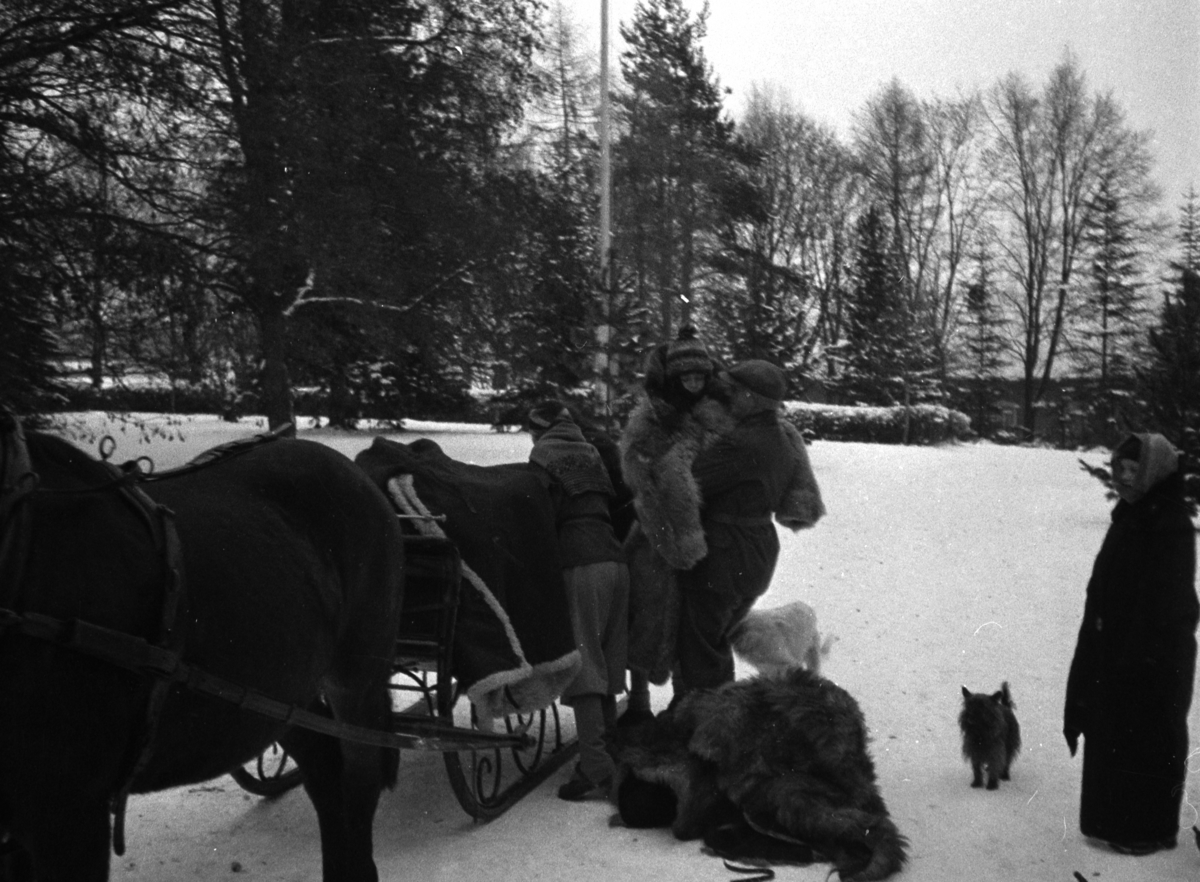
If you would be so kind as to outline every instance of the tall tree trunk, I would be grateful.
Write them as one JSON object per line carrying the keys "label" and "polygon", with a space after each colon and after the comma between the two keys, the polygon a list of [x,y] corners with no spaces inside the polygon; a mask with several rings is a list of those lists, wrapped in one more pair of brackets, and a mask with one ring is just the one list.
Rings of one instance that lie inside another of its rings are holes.
{"label": "tall tree trunk", "polygon": [[258,314],[260,338],[263,359],[260,384],[261,406],[268,420],[268,425],[271,430],[295,421],[293,402],[286,356],[287,350],[287,329],[286,316],[282,309],[269,309]]}

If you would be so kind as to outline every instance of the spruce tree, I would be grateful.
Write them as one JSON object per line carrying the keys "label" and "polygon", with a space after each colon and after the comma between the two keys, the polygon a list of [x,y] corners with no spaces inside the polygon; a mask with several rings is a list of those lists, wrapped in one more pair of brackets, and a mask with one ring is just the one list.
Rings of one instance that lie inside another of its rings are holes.
{"label": "spruce tree", "polygon": [[1180,207],[1179,240],[1181,251],[1181,265],[1189,269],[1200,271],[1200,197],[1192,185],[1186,195],[1184,204]]}
{"label": "spruce tree", "polygon": [[992,279],[990,256],[982,245],[975,257],[977,268],[975,278],[967,287],[964,300],[963,356],[962,363],[964,381],[960,389],[961,406],[971,416],[975,432],[982,437],[988,437],[997,426],[1000,412],[999,402],[1003,395],[1002,370],[1005,363],[1005,322],[1000,310]]}
{"label": "spruce tree", "polygon": [[893,237],[879,209],[872,205],[859,222],[857,255],[852,271],[854,279],[843,357],[844,369],[839,386],[848,403],[883,406],[908,405],[935,398],[939,391],[933,366],[933,348],[915,320],[903,291],[904,280],[891,245]]}
{"label": "spruce tree", "polygon": [[58,384],[57,343],[46,308],[46,297],[38,280],[22,270],[14,248],[0,246],[0,409],[9,409],[32,425],[40,424],[45,414],[53,410],[62,400],[61,390]]}
{"label": "spruce tree", "polygon": [[1133,369],[1138,360],[1145,319],[1141,286],[1140,249],[1136,220],[1126,209],[1117,189],[1111,186],[1112,174],[1103,177],[1097,193],[1089,205],[1089,219],[1084,228],[1084,238],[1090,250],[1089,282],[1082,294],[1081,327],[1076,344],[1076,354],[1084,373],[1092,382],[1092,420],[1099,427],[1106,443],[1117,444],[1118,428],[1128,420],[1128,404],[1134,384]]}
{"label": "spruce tree", "polygon": [[622,133],[614,146],[614,242],[624,268],[633,273],[638,307],[658,310],[657,337],[667,339],[678,325],[700,322],[696,305],[700,294],[696,282],[706,262],[709,239],[721,225],[722,192],[727,182],[737,177],[733,123],[724,117],[723,94],[701,47],[707,25],[707,7],[694,17],[680,0],[643,0],[637,4],[632,21],[619,29],[627,47],[619,59],[627,90],[615,96]]}
{"label": "spruce tree", "polygon": [[1141,393],[1146,407],[1148,428],[1163,434],[1185,453],[1185,477],[1189,499],[1194,505],[1200,498],[1200,475],[1196,472],[1200,463],[1200,272],[1183,266],[1176,291],[1165,295],[1158,326],[1149,332],[1149,358],[1139,373]]}

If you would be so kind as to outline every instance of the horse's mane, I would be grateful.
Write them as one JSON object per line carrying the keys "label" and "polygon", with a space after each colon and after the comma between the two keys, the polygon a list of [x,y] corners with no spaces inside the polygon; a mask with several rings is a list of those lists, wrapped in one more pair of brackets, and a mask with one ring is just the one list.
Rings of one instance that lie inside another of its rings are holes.
{"label": "horse's mane", "polygon": [[114,473],[103,463],[72,443],[56,436],[30,430],[25,436],[34,470],[43,486],[65,489],[85,489],[97,487],[112,481]]}

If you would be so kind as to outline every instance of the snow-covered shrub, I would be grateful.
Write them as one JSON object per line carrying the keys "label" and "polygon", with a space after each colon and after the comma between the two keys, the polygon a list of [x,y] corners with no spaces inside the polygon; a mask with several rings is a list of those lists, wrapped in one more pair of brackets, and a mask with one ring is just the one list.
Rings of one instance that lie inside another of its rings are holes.
{"label": "snow-covered shrub", "polygon": [[905,428],[907,419],[907,443],[925,445],[970,437],[970,420],[964,413],[939,405],[921,404],[905,407],[852,406],[785,402],[784,415],[808,438],[827,440],[898,444],[905,443]]}

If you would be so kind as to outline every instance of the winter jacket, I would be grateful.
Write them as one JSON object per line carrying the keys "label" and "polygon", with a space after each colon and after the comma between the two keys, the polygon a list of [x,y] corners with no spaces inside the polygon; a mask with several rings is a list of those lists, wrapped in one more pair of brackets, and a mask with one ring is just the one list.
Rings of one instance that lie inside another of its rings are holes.
{"label": "winter jacket", "polygon": [[1195,587],[1195,534],[1178,470],[1152,484],[1164,453],[1162,436],[1143,436],[1149,443],[1143,446],[1138,499],[1118,502],[1088,583],[1084,612],[1066,690],[1063,727],[1070,741],[1082,732],[1084,744],[1080,823],[1083,834],[1124,845],[1174,839],[1187,765],[1188,737],[1186,722],[1191,700],[1197,650],[1195,633],[1200,613]]}
{"label": "winter jacket", "polygon": [[578,426],[569,421],[561,421],[548,428],[535,443],[530,454],[530,461],[542,467],[543,482],[547,487],[555,508],[561,566],[565,568],[610,561],[624,562],[624,553],[616,539],[610,522],[609,501],[614,491],[607,471],[596,448],[587,442]]}
{"label": "winter jacket", "polygon": [[[675,692],[714,687],[733,679],[734,666],[730,641],[732,632],[771,583],[780,545],[773,518],[799,473],[805,473],[815,493],[816,485],[802,448],[798,449],[778,415],[773,410],[756,412],[741,419],[735,428],[698,456],[692,467],[703,499],[702,519],[710,553],[693,568],[679,573],[680,611],[676,645]],[[823,512],[818,492],[808,523],[813,523]]]}

